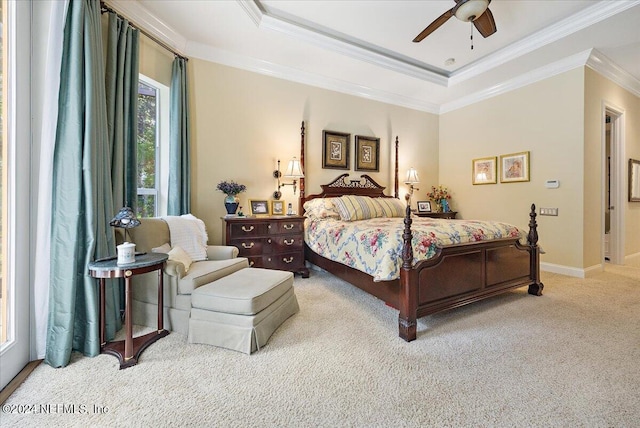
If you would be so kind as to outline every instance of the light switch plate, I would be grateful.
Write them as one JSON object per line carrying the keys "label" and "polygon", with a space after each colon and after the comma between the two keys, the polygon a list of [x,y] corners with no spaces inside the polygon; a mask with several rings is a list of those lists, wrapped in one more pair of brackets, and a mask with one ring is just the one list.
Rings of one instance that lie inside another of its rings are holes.
{"label": "light switch plate", "polygon": [[540,208],[540,215],[547,216],[558,216],[558,208]]}

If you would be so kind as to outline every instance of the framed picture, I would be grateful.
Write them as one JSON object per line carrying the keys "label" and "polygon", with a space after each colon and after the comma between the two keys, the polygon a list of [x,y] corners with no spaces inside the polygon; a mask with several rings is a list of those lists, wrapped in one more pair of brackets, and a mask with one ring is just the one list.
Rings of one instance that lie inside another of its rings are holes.
{"label": "framed picture", "polygon": [[417,204],[417,209],[419,213],[422,213],[431,212],[431,202],[429,201],[418,201]]}
{"label": "framed picture", "polygon": [[323,161],[322,168],[339,169],[349,169],[349,154],[350,134],[331,131],[323,130]]}
{"label": "framed picture", "polygon": [[268,215],[270,214],[268,202],[267,200],[250,200],[250,203],[251,215]]}
{"label": "framed picture", "polygon": [[512,182],[522,182],[530,180],[529,167],[529,151],[510,154],[500,156],[500,164],[501,174],[500,181],[505,183]]}
{"label": "framed picture", "polygon": [[472,181],[473,185],[482,184],[493,184],[497,183],[497,158],[495,157],[490,157],[475,159],[472,160]]}
{"label": "framed picture", "polygon": [[285,213],[285,201],[283,200],[272,200],[271,203],[271,214],[274,215],[284,215]]}
{"label": "framed picture", "polygon": [[379,138],[360,136],[355,136],[355,171],[372,171],[379,172],[379,162],[380,140]]}

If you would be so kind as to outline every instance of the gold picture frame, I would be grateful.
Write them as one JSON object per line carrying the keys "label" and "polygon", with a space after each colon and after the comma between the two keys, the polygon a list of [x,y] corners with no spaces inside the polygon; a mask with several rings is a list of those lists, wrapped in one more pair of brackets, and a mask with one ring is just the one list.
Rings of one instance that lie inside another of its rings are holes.
{"label": "gold picture frame", "polygon": [[473,159],[472,162],[472,185],[491,184],[497,184],[497,156],[488,157]]}
{"label": "gold picture frame", "polygon": [[529,151],[521,152],[503,155],[500,156],[500,183],[522,182],[526,182],[530,181],[529,155]]}
{"label": "gold picture frame", "polygon": [[250,211],[251,215],[256,216],[266,216],[270,215],[270,211],[269,204],[267,200],[263,200],[251,199],[249,201],[250,207]]}
{"label": "gold picture frame", "polygon": [[380,142],[380,138],[362,136],[356,135],[355,138],[355,171],[366,171],[379,172],[379,162]]}
{"label": "gold picture frame", "polygon": [[335,169],[349,169],[350,138],[350,134],[332,131],[323,130],[323,145],[322,168]]}
{"label": "gold picture frame", "polygon": [[271,200],[271,215],[285,215],[285,201],[283,200]]}

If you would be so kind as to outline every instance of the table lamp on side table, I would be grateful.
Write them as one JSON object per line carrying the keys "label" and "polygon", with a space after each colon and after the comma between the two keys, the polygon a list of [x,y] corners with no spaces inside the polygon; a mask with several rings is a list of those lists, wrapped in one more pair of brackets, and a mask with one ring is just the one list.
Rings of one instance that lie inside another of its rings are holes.
{"label": "table lamp on side table", "polygon": [[135,244],[128,242],[128,229],[136,227],[141,224],[140,220],[136,218],[136,215],[130,207],[123,207],[110,222],[111,227],[116,227],[123,228],[125,232],[125,242],[117,246],[117,264],[127,264],[135,262]]}

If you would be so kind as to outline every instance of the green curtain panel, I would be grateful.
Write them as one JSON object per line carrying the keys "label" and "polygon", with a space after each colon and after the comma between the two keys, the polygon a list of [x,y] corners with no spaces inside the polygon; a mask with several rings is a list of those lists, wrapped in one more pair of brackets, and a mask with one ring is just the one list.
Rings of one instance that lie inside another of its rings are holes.
{"label": "green curtain panel", "polygon": [[[129,138],[136,123],[130,119],[136,103],[131,104],[131,91],[137,92],[137,35],[127,33],[123,38],[118,34],[129,26],[116,21],[117,49],[109,49],[110,79],[114,74],[116,83],[107,83],[106,76],[99,0],[77,0],[69,3],[65,26],[60,84],[58,121],[53,163],[50,297],[45,362],[54,367],[67,366],[73,349],[90,357],[100,352],[98,302],[99,296],[97,282],[88,275],[87,265],[91,260],[115,255],[114,233],[108,222],[119,208],[114,203],[125,199],[131,160],[129,150],[133,150],[133,187],[135,187],[135,137]],[[121,327],[119,288],[118,281],[107,281],[106,298],[106,339],[112,339]],[[117,145],[110,143],[119,139]],[[111,91],[107,96],[106,86]],[[118,187],[114,192],[114,181]],[[119,158],[112,163],[112,157]],[[112,175],[116,171],[117,180]]]}
{"label": "green curtain panel", "polygon": [[131,27],[128,21],[119,17],[114,12],[109,12],[106,63],[106,85],[107,115],[112,164],[111,169],[113,196],[113,203],[116,210],[124,206],[129,206],[136,212],[137,189],[137,113],[139,62],[139,31]]}
{"label": "green curtain panel", "polygon": [[171,86],[170,125],[170,159],[167,215],[180,215],[190,213],[191,186],[190,175],[190,151],[189,110],[187,76],[186,68],[187,60],[178,56],[173,61]]}

